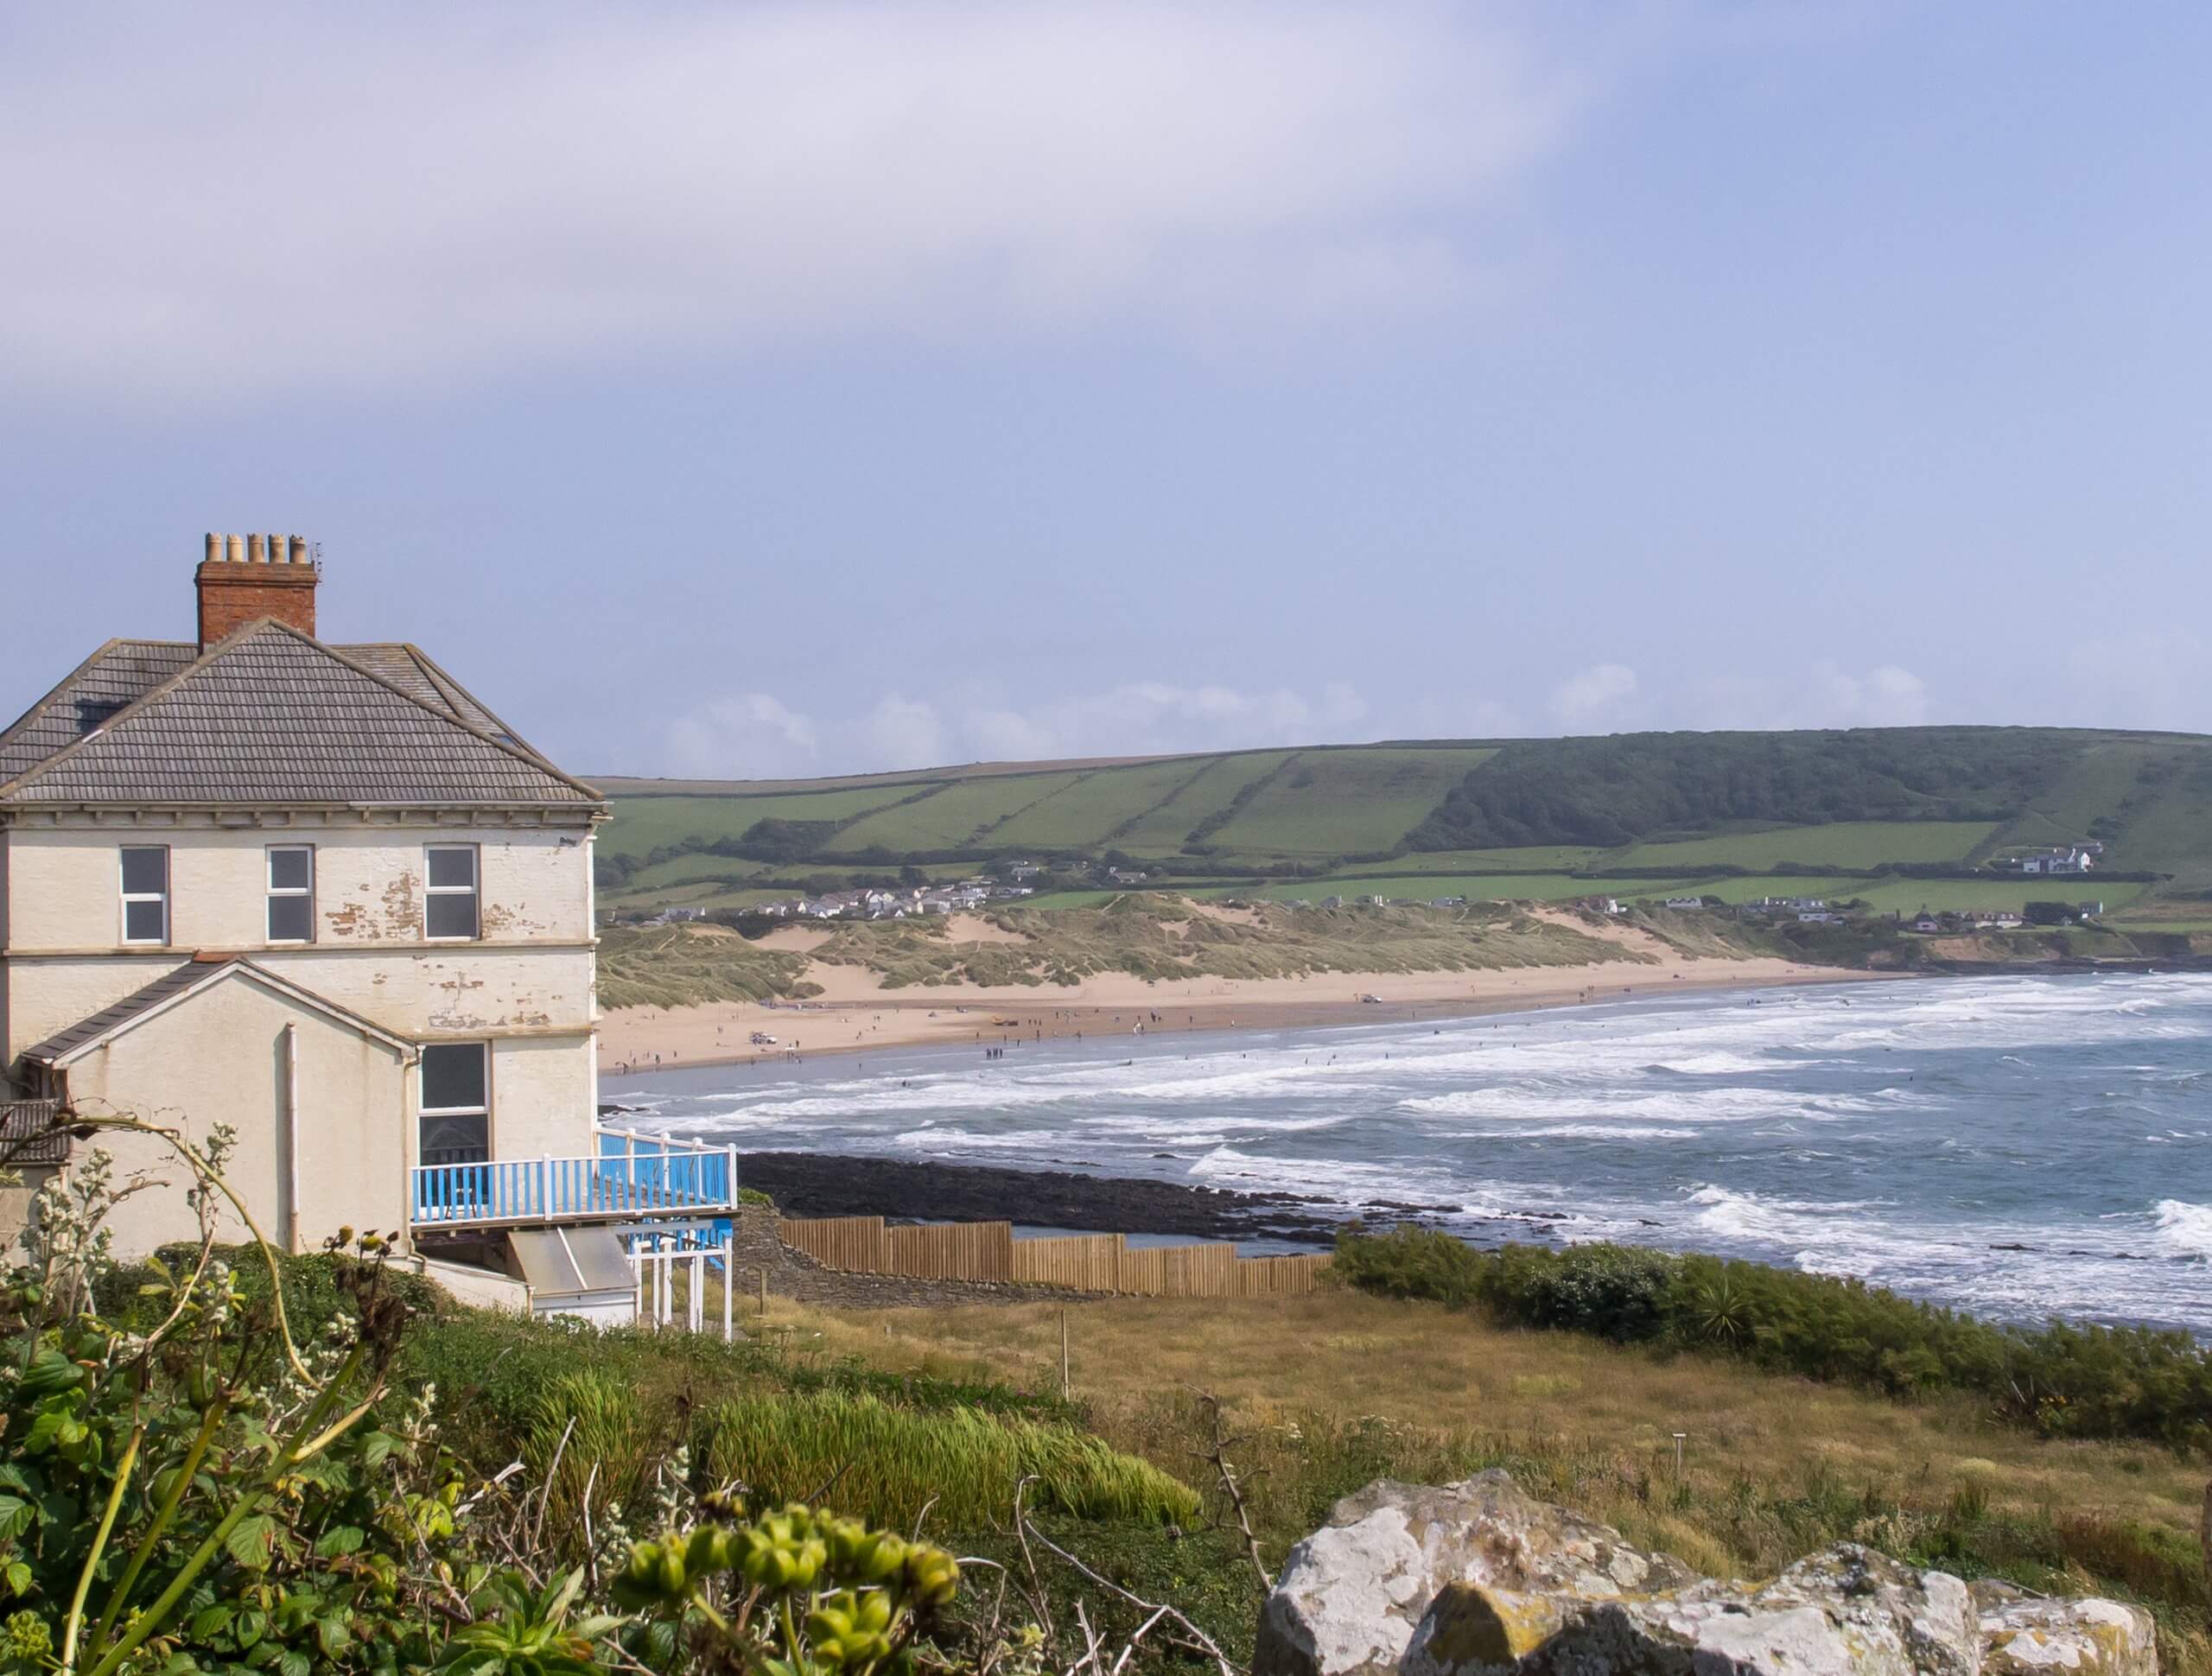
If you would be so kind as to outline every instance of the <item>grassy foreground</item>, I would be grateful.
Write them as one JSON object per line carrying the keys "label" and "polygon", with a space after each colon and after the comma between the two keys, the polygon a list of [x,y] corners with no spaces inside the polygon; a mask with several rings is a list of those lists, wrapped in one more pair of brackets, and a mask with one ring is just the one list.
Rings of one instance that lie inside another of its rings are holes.
{"label": "grassy foreground", "polygon": [[[2037,1438],[1959,1392],[1901,1400],[1662,1348],[1500,1326],[1465,1309],[1344,1290],[1282,1300],[1159,1300],[861,1313],[803,1308],[779,1299],[743,1317],[747,1343],[516,1320],[420,1297],[396,1370],[438,1418],[442,1444],[487,1476],[516,1459],[548,1488],[537,1525],[561,1563],[588,1562],[594,1529],[645,1527],[673,1485],[738,1482],[754,1502],[800,1494],[862,1519],[924,1534],[985,1565],[1027,1569],[1011,1519],[1019,1482],[1037,1528],[1114,1584],[1153,1601],[1173,1601],[1236,1658],[1249,1654],[1260,1585],[1208,1457],[1224,1436],[1270,1571],[1342,1495],[1382,1476],[1436,1483],[1503,1465],[1531,1493],[1569,1505],[1714,1575],[1764,1575],[1830,1541],[1856,1540],[1923,1565],[2143,1603],[2158,1616],[2168,1672],[2212,1676],[2212,1594],[2195,1531],[2207,1467],[2203,1457],[2155,1443]],[[1035,1586],[1069,1622],[1077,1601],[1103,1635],[1128,1634],[1133,1609],[1048,1552]],[[341,1307],[321,1259],[286,1263],[294,1320],[311,1330]],[[987,1611],[988,1591],[975,1590],[959,1610]],[[1065,1322],[1071,1387],[1060,1386]]]}
{"label": "grassy foreground", "polygon": [[[1298,1298],[1193,1303],[1126,1298],[1067,1310],[1073,1399],[1087,1425],[1112,1446],[1183,1475],[1222,1512],[1204,1457],[1213,1434],[1200,1391],[1218,1396],[1268,1565],[1279,1565],[1289,1544],[1320,1522],[1333,1499],[1379,1476],[1436,1482],[1503,1464],[1532,1493],[1567,1504],[1716,1575],[1769,1573],[1822,1544],[1848,1539],[1967,1575],[1999,1574],[2045,1590],[2104,1593],[2145,1603],[2159,1615],[2169,1672],[2212,1673],[2212,1600],[2196,1534],[2206,1463],[2156,1444],[2037,1440],[1997,1421],[1985,1405],[1956,1395],[1906,1402],[1707,1360],[1554,1333],[1496,1328],[1440,1305],[1338,1291]],[[843,1315],[772,1303],[766,1332],[797,1364],[827,1368],[848,1358],[902,1376],[1058,1391],[1062,1311],[1046,1306]],[[1224,1636],[1249,1637],[1235,1619],[1234,1560],[1202,1574]],[[1143,1576],[1141,1544],[1124,1562]],[[1674,1433],[1685,1433],[1678,1474]]]}

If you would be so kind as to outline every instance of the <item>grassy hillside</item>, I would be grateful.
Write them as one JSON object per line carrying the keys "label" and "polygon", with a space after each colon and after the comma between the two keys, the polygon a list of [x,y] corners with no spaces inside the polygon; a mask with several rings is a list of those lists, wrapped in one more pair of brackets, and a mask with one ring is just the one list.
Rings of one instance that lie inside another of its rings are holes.
{"label": "grassy hillside", "polygon": [[[1096,865],[1142,866],[1169,888],[1319,896],[1369,894],[1552,900],[1586,895],[1806,893],[1859,898],[1899,909],[2013,906],[2037,897],[2101,900],[2148,924],[2212,924],[2212,738],[2087,730],[1946,727],[1775,733],[1649,734],[1555,740],[1420,742],[931,770],[813,784],[607,781],[617,817],[598,841],[603,903],[611,909],[734,908],[798,891],[957,876],[1020,859],[1046,864],[1048,903],[1095,901]],[[1991,866],[2020,848],[2101,841],[2105,878],[2043,880],[2002,875]]]}

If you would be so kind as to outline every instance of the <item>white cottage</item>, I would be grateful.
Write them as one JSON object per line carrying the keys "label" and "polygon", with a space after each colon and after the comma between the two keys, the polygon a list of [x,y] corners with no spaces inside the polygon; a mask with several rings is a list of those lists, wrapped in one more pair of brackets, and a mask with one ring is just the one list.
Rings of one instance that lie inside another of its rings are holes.
{"label": "white cottage", "polygon": [[[67,1114],[130,1114],[204,1140],[219,1121],[239,1137],[227,1177],[272,1240],[308,1250],[340,1228],[393,1229],[465,1292],[626,1315],[625,1239],[644,1226],[708,1225],[735,1193],[727,1152],[664,1147],[597,1127],[592,835],[608,813],[598,791],[560,771],[411,644],[328,644],[316,638],[317,563],[296,538],[211,536],[196,576],[199,634],[191,641],[110,640],[0,736],[0,1024],[11,1084],[1,1146],[32,1178],[66,1163]],[[196,1228],[179,1183],[132,1197],[117,1216],[118,1248],[139,1255]],[[125,1171],[176,1176],[157,1141],[129,1134],[103,1139]]]}

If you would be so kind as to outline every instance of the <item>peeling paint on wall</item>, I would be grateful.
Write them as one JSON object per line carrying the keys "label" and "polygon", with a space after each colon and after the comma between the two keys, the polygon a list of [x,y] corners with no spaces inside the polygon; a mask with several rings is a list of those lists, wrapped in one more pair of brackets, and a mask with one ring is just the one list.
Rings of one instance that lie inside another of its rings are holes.
{"label": "peeling paint on wall", "polygon": [[402,872],[392,879],[384,892],[385,934],[396,938],[413,938],[421,935],[423,923],[418,904],[417,879],[412,872]]}

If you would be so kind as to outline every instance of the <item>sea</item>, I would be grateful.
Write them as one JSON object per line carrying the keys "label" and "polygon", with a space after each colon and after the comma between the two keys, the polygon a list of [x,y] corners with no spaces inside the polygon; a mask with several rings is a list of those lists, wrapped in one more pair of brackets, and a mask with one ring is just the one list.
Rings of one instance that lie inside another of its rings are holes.
{"label": "sea", "polygon": [[607,1076],[601,1093],[642,1124],[758,1150],[874,1155],[1079,1171],[1306,1196],[1326,1216],[1420,1215],[1478,1243],[1623,1241],[1733,1256],[1866,1280],[1988,1317],[2149,1324],[2212,1338],[2212,975],[2107,972],[1847,983],[1692,994],[1513,1014],[1404,1023],[1027,1043],[991,1060],[976,1045],[869,1050],[851,1057]]}

